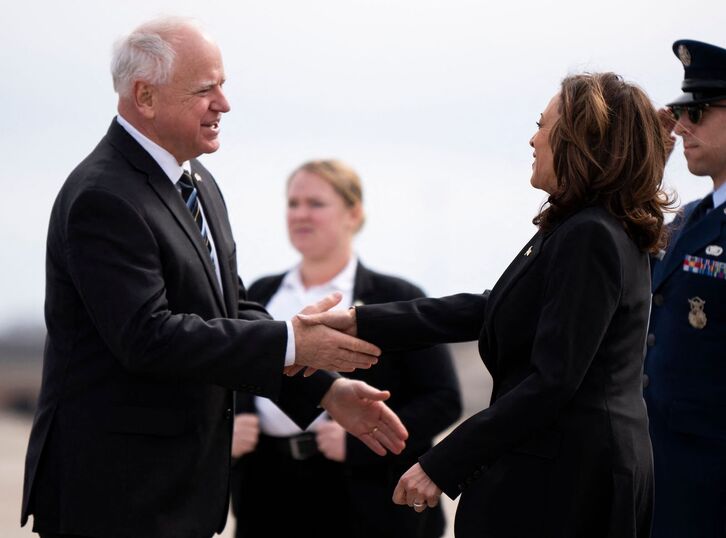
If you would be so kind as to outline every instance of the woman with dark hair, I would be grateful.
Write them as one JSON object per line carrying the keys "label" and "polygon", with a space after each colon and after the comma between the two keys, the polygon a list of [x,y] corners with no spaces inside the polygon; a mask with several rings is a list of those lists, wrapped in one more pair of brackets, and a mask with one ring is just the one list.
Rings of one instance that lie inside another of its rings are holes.
{"label": "woman with dark hair", "polygon": [[420,512],[437,504],[442,491],[453,498],[461,494],[455,525],[457,537],[636,538],[649,536],[653,498],[652,462],[646,411],[642,395],[643,356],[650,301],[649,256],[663,245],[663,211],[671,202],[661,189],[667,141],[656,111],[643,91],[612,73],[567,76],[542,115],[530,144],[535,150],[531,185],[550,194],[547,203],[533,221],[540,229],[510,264],[491,292],[374,305],[304,317],[307,323],[323,323],[358,335],[388,351],[438,343],[478,339],[480,355],[495,380],[491,406],[467,419],[424,455],[401,477],[392,498]]}

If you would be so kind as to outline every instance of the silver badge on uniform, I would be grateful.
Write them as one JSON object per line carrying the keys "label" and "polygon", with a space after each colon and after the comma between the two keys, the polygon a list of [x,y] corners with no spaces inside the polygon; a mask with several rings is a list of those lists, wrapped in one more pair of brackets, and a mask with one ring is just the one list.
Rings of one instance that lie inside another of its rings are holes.
{"label": "silver badge on uniform", "polygon": [[690,306],[690,311],[688,315],[688,319],[691,326],[697,329],[703,329],[707,323],[707,318],[704,309],[705,301],[699,297],[688,299]]}
{"label": "silver badge on uniform", "polygon": [[706,254],[710,256],[716,256],[714,257],[720,256],[723,252],[723,248],[719,245],[710,245],[706,247]]}
{"label": "silver badge on uniform", "polygon": [[678,56],[684,66],[687,67],[691,65],[691,57],[690,53],[685,45],[681,44],[678,48]]}

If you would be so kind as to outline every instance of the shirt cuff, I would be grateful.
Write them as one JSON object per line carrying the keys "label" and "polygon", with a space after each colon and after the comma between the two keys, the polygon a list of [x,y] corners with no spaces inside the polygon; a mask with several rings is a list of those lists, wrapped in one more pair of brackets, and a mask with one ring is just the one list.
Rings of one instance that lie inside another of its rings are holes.
{"label": "shirt cuff", "polygon": [[294,364],[295,360],[295,340],[293,327],[292,323],[289,319],[287,322],[286,320],[287,332],[287,343],[285,357],[285,367],[290,366]]}

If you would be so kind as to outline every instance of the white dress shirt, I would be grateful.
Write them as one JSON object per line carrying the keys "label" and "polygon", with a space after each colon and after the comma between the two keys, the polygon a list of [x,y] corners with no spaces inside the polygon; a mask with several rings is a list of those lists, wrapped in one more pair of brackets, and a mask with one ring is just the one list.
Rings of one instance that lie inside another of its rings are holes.
{"label": "white dress shirt", "polygon": [[[118,113],[117,121],[121,127],[125,129],[149,154],[160,167],[172,183],[177,192],[181,192],[177,184],[184,170],[192,174],[190,163],[186,161],[180,165],[173,155],[141,133],[122,116]],[[287,332],[287,340],[285,360],[285,366],[293,365],[295,357],[295,346],[294,333],[290,318],[280,318],[286,320]],[[211,248],[211,255],[219,289],[223,290],[216,248],[211,230],[207,224],[207,235]],[[208,222],[204,213],[203,204],[199,204],[204,221]]]}
{"label": "white dress shirt", "polygon": [[[274,319],[286,320],[291,318],[306,306],[316,302],[333,292],[341,292],[343,296],[341,302],[332,309],[345,309],[353,305],[353,292],[357,263],[357,256],[352,256],[348,263],[342,271],[327,283],[307,288],[303,285],[299,266],[295,267],[285,275],[277,292],[273,295],[266,308]],[[293,436],[303,431],[282,411],[269,399],[255,396],[255,401],[260,423],[260,430],[267,435],[281,437]],[[307,427],[307,431],[314,431],[319,423],[327,419],[326,413],[322,413]]]}
{"label": "white dress shirt", "polygon": [[[148,138],[140,132],[124,118],[119,113],[116,120],[149,154],[161,168],[170,180],[177,191],[181,192],[177,184],[184,170],[192,174],[190,163],[186,161],[180,165],[177,161],[175,157],[166,150]],[[207,224],[207,236],[209,240],[211,248],[210,254],[212,259],[219,287],[222,291],[222,286],[221,275],[213,235]],[[199,204],[204,222],[208,224],[202,204]]]}

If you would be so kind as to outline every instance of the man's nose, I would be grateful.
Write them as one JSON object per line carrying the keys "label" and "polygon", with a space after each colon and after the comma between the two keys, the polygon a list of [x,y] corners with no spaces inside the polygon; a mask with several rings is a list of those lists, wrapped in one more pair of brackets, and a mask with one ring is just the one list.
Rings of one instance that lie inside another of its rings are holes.
{"label": "man's nose", "polygon": [[224,113],[229,112],[231,108],[222,88],[217,89],[218,95],[216,99],[212,102],[212,108],[216,111]]}

